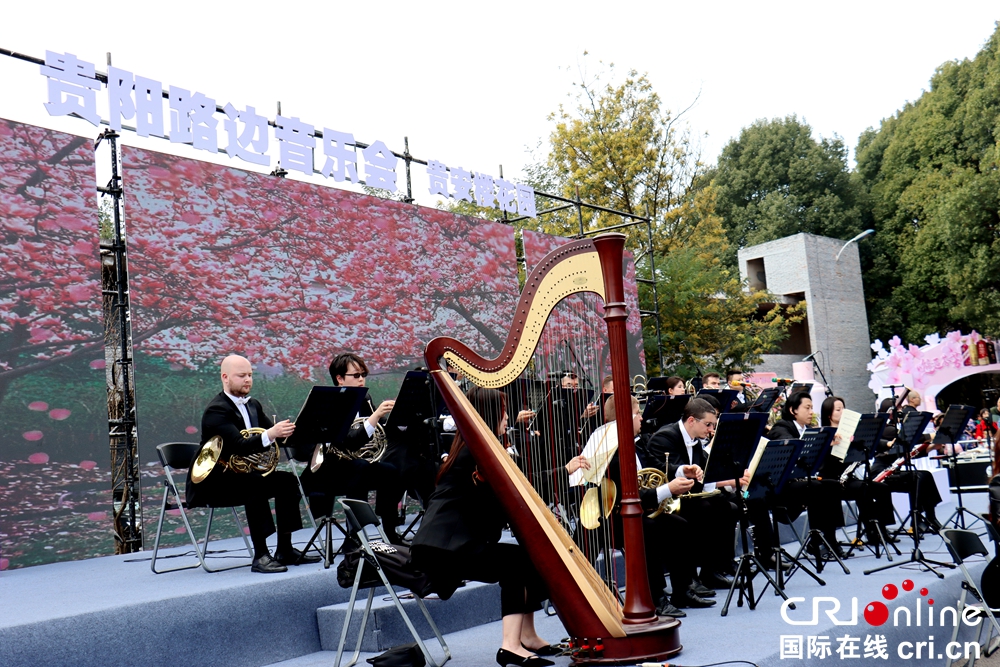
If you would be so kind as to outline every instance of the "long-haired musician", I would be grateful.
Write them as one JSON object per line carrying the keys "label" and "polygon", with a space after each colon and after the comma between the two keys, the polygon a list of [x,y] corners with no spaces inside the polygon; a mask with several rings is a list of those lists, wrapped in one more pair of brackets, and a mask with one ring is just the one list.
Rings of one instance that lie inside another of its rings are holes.
{"label": "long-haired musician", "polygon": [[[507,522],[507,517],[487,482],[480,477],[473,457],[460,432],[454,440],[448,457],[438,473],[437,485],[426,506],[426,513],[413,540],[411,550],[414,565],[427,573],[439,588],[453,589],[464,579],[500,584],[503,637],[496,661],[501,665],[527,665],[541,667],[554,663],[537,656],[534,651],[548,649],[550,645],[535,632],[534,615],[547,595],[546,586],[531,562],[525,549],[518,544],[500,543],[502,530]],[[495,435],[502,436],[507,426],[506,401],[502,392],[474,386],[467,394],[472,405]]]}
{"label": "long-haired musician", "polygon": [[[318,471],[314,473],[308,469],[303,472],[301,479],[305,491],[310,497],[310,506],[314,516],[323,516],[332,511],[335,495],[342,495],[352,498],[367,499],[370,490],[377,492],[375,510],[385,525],[387,534],[391,541],[399,542],[395,529],[398,523],[397,504],[402,493],[400,472],[395,466],[382,462],[374,462],[335,455],[326,457]],[[340,446],[347,452],[354,452],[368,443],[374,435],[380,419],[391,411],[394,401],[388,399],[375,408],[368,397],[362,404],[361,411]],[[364,387],[369,371],[363,359],[354,353],[343,353],[335,356],[328,368],[335,386]]]}
{"label": "long-haired musician", "polygon": [[[274,471],[267,475],[257,470],[241,473],[230,469],[226,463],[234,456],[243,456],[262,453],[277,439],[289,436],[294,430],[294,424],[287,420],[275,424],[268,418],[259,401],[250,397],[253,380],[251,361],[241,356],[229,355],[221,363],[222,391],[212,399],[204,412],[201,425],[202,445],[217,435],[223,438],[219,461],[202,481],[194,483],[191,476],[194,466],[189,467],[186,489],[186,499],[189,507],[203,507],[218,504],[244,504],[254,553],[252,571],[263,573],[285,572],[289,564],[318,562],[320,558],[314,555],[304,555],[292,547],[291,533],[302,527],[299,505],[300,495],[294,475],[290,472]],[[276,552],[272,558],[265,540],[276,531],[269,503],[272,497],[275,501],[278,539]],[[267,429],[262,433],[242,435],[241,431],[249,431],[253,428]]]}

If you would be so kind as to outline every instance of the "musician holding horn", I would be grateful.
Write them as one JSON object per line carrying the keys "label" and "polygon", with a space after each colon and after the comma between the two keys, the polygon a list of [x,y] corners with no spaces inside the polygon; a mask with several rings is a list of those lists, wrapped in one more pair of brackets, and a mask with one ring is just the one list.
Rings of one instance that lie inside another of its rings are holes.
{"label": "musician holding horn", "polygon": [[[332,511],[335,496],[340,495],[366,501],[370,490],[376,491],[375,511],[382,520],[390,541],[399,542],[395,529],[398,523],[397,504],[403,493],[400,472],[396,466],[380,461],[370,461],[350,455],[379,437],[384,438],[384,433],[379,434],[380,421],[389,414],[394,404],[393,400],[382,401],[376,408],[372,403],[369,395],[363,403],[361,410],[338,449],[327,453],[320,467],[316,470],[306,469],[301,477],[304,490],[310,497],[310,508],[315,516],[324,516]],[[334,385],[365,388],[369,370],[364,360],[357,354],[348,352],[337,355],[330,363],[329,370]]]}
{"label": "musician holding horn", "polygon": [[[292,547],[292,533],[302,527],[299,505],[300,495],[295,476],[289,472],[261,470],[246,462],[267,452],[276,440],[291,435],[295,427],[288,419],[275,424],[266,415],[259,401],[250,397],[253,379],[251,362],[243,356],[229,355],[221,363],[222,391],[211,400],[204,413],[201,426],[203,449],[189,467],[185,498],[189,507],[205,507],[213,505],[244,504],[254,552],[252,571],[260,573],[285,572],[288,565],[319,562],[319,556],[305,555]],[[272,557],[265,540],[277,531],[269,503],[274,498],[278,535],[276,552]],[[205,456],[206,449],[217,436],[221,441],[221,449],[216,452],[217,459]]]}

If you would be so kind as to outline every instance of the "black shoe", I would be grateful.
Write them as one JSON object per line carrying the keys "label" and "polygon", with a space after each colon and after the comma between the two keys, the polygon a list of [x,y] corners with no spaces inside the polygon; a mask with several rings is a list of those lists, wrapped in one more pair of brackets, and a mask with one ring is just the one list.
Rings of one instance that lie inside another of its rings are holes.
{"label": "black shoe", "polygon": [[562,647],[558,645],[548,645],[537,648],[532,648],[525,646],[522,642],[521,646],[539,656],[554,656],[561,655],[563,651]]}
{"label": "black shoe", "polygon": [[394,530],[396,529],[392,529],[385,532],[388,539],[389,543],[398,546],[404,546],[409,547],[410,543],[407,541]]}
{"label": "black shoe", "polygon": [[259,573],[278,573],[287,571],[287,567],[273,558],[268,553],[255,559],[252,564],[251,571]]}
{"label": "black shoe", "polygon": [[497,653],[496,658],[497,663],[502,667],[508,667],[513,664],[516,667],[548,667],[555,664],[553,661],[535,655],[528,657],[523,657],[510,651],[500,648]]}
{"label": "black shoe", "polygon": [[658,616],[666,616],[676,618],[685,618],[687,614],[664,599],[661,603],[661,605],[657,607],[656,612]]}
{"label": "black shoe", "polygon": [[670,603],[676,607],[681,608],[706,608],[714,606],[717,602],[714,600],[703,598],[689,590],[679,594],[677,593],[673,594],[670,599]]}
{"label": "black shoe", "polygon": [[293,548],[288,553],[277,551],[274,556],[274,560],[282,565],[289,566],[304,564],[311,564],[320,562],[322,559],[319,555],[306,553]]}
{"label": "black shoe", "polygon": [[690,586],[691,591],[700,597],[705,598],[714,597],[717,595],[715,590],[707,587],[694,580]]}
{"label": "black shoe", "polygon": [[733,583],[733,578],[723,574],[716,573],[704,574],[703,572],[699,579],[702,585],[711,589],[729,589]]}

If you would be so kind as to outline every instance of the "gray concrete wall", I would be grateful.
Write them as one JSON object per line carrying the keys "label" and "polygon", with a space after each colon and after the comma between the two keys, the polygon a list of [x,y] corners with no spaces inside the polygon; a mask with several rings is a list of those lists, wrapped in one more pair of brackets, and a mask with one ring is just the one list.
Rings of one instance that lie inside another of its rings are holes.
{"label": "gray concrete wall", "polygon": [[[763,259],[767,289],[778,297],[803,293],[807,301],[810,352],[818,352],[817,360],[835,392],[844,398],[850,408],[865,411],[871,409],[873,393],[866,387],[870,376],[865,367],[872,357],[857,244],[851,244],[838,261],[834,261],[845,241],[808,234],[799,234],[740,250],[738,255],[741,275],[745,280],[748,276],[747,261]],[[802,358],[789,355],[768,355],[758,370],[791,377],[791,363]]]}

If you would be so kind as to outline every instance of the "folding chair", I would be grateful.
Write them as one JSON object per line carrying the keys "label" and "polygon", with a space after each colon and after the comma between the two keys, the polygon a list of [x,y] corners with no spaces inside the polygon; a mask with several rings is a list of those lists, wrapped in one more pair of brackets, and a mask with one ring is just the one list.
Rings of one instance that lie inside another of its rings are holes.
{"label": "folding chair", "polygon": [[[943,529],[940,533],[954,562],[960,569],[965,579],[962,583],[962,592],[957,605],[958,618],[963,618],[963,613],[966,606],[974,607],[980,616],[985,615],[989,620],[990,629],[986,641],[986,655],[989,655],[989,647],[995,628],[1000,636],[1000,626],[995,615],[1000,612],[1000,608],[991,608],[984,600],[983,593],[976,584],[964,563],[967,558],[977,555],[989,557],[989,551],[974,531],[961,529]],[[978,603],[966,605],[967,594],[971,591]],[[953,630],[951,641],[956,642],[961,622]],[[976,641],[981,643],[982,633],[985,623],[981,623]],[[976,658],[972,655],[967,667],[973,667]],[[991,536],[995,536],[992,526],[987,523]]]}
{"label": "folding chair", "polygon": [[[151,569],[156,574],[186,569],[196,568],[200,566],[208,572],[216,572],[248,566],[251,562],[243,563],[214,568],[209,566],[206,560],[215,507],[210,507],[203,548],[199,547],[186,512],[187,504],[182,498],[173,477],[174,472],[184,471],[188,468],[200,449],[200,445],[196,443],[175,442],[157,445],[156,450],[166,476],[164,483],[164,492],[151,561]],[[188,536],[194,548],[199,562],[192,564],[158,570],[156,566],[160,538],[162,533],[164,517],[168,510],[179,509]],[[246,546],[251,561],[253,557],[253,548],[244,530],[235,506],[230,506],[238,528]]]}
{"label": "folding chair", "polygon": [[369,587],[366,605],[361,621],[354,653],[352,659],[345,667],[351,667],[357,662],[367,621],[378,584],[372,585],[362,584],[362,578],[366,562],[376,570],[383,585],[390,595],[403,620],[421,651],[428,665],[432,667],[441,667],[452,657],[449,648],[421,598],[414,591],[414,598],[444,652],[444,659],[441,663],[436,662],[408,616],[384,569],[379,566],[366,531],[366,526],[374,526],[383,543],[388,545],[389,541],[377,516],[366,501],[346,499],[340,501],[344,509],[350,534],[360,545],[364,558],[359,561],[342,629],[334,666],[339,667],[345,645],[358,590],[363,586]]}

